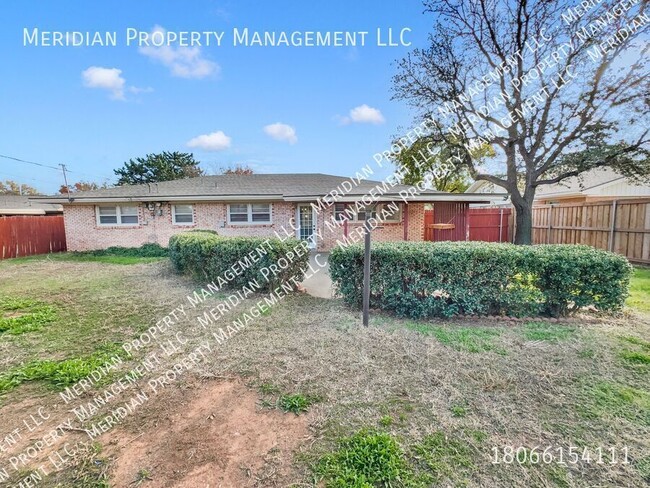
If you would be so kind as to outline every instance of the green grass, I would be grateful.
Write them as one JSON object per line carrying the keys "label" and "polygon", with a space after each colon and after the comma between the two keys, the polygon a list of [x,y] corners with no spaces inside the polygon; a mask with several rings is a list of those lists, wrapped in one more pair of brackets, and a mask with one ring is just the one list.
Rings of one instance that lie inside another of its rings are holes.
{"label": "green grass", "polygon": [[42,302],[36,300],[20,298],[8,298],[0,298],[0,333],[7,333],[13,335],[17,335],[38,330],[54,321],[57,316],[55,309],[51,306]]}
{"label": "green grass", "polygon": [[379,423],[382,427],[387,427],[391,426],[394,422],[394,419],[389,415],[385,415],[380,418]]}
{"label": "green grass", "polygon": [[524,338],[529,341],[535,341],[558,342],[566,340],[574,336],[576,329],[570,326],[544,322],[531,322],[524,325],[523,330],[522,328]]}
{"label": "green grass", "polygon": [[644,267],[635,267],[635,269],[630,282],[630,295],[626,303],[630,307],[643,312],[650,312],[650,268]]}
{"label": "green grass", "polygon": [[293,413],[297,415],[307,411],[309,407],[312,403],[311,399],[301,394],[295,394],[291,395],[281,395],[278,400],[278,406],[284,411]]}
{"label": "green grass", "polygon": [[433,336],[440,342],[445,345],[457,350],[475,353],[491,351],[502,353],[503,351],[497,348],[493,341],[501,335],[501,329],[474,327],[434,326],[422,323],[408,323],[407,327],[420,333]]}
{"label": "green grass", "polygon": [[648,354],[636,351],[624,350],[619,353],[619,356],[625,361],[629,363],[639,364],[646,365],[650,365],[650,354]]}
{"label": "green grass", "polygon": [[116,246],[105,249],[89,251],[78,252],[56,253],[44,255],[39,255],[13,259],[14,263],[26,262],[45,259],[55,261],[90,262],[98,262],[110,264],[126,265],[155,262],[168,257],[168,250],[157,244],[144,244],[143,246],[135,248],[128,248]]}
{"label": "green grass", "polygon": [[639,367],[645,370],[650,366],[650,343],[648,342],[633,336],[622,336],[618,339],[633,348],[636,347],[636,349],[626,349],[619,351],[618,356],[630,367]]}
{"label": "green grass", "polygon": [[650,456],[647,456],[638,460],[634,464],[641,477],[646,481],[650,483]]}
{"label": "green grass", "polygon": [[621,336],[619,339],[622,341],[639,346],[643,349],[650,351],[650,342],[645,341],[636,337],[630,336]]}
{"label": "green grass", "polygon": [[450,411],[453,417],[460,418],[465,417],[468,413],[468,408],[464,405],[459,404],[455,404],[450,407]]}
{"label": "green grass", "polygon": [[[8,371],[0,376],[0,394],[4,394],[23,383],[34,381],[42,381],[55,388],[63,388],[75,383],[88,375],[93,371],[102,366],[116,357],[123,357],[123,350],[116,344],[107,344],[92,354],[85,357],[75,357],[59,361],[53,360],[36,360]],[[110,380],[106,376],[105,381]]]}
{"label": "green grass", "polygon": [[[446,480],[455,480],[454,486],[463,485],[465,478],[474,467],[475,449],[463,440],[446,435],[442,432],[437,432],[425,437],[423,441],[419,443],[412,448],[416,461],[421,467],[425,467],[435,483],[439,484]],[[448,482],[443,485],[448,486]]]}
{"label": "green grass", "polygon": [[316,475],[324,482],[324,486],[328,488],[372,488],[376,486],[418,486],[412,483],[413,474],[403,451],[395,439],[388,434],[365,429],[341,440],[336,451],[322,457],[315,467]]}
{"label": "green grass", "polygon": [[650,426],[650,394],[646,391],[616,383],[601,381],[585,387],[586,400],[581,407],[583,415],[589,418],[597,418],[612,417],[625,419],[635,424],[646,426]]}

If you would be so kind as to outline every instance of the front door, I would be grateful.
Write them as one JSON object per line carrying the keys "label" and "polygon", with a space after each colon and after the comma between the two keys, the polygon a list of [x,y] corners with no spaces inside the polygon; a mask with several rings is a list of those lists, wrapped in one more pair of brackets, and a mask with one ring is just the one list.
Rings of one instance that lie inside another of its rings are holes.
{"label": "front door", "polygon": [[311,205],[298,205],[296,212],[296,220],[298,224],[297,229],[297,237],[301,240],[307,241],[310,248],[315,250],[316,246],[316,216]]}

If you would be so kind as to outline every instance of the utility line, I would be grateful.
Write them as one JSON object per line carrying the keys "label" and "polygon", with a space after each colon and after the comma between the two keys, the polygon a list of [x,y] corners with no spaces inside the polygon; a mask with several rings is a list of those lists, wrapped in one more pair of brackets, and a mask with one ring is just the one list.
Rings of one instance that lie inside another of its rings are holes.
{"label": "utility line", "polygon": [[[0,157],[8,159],[15,161],[47,168],[56,170],[57,171],[61,171],[60,166],[53,166],[46,164],[22,159],[11,156],[0,154]],[[66,169],[67,172],[89,177],[98,178],[102,180],[108,180],[113,177],[102,176],[90,174],[74,170]]]}

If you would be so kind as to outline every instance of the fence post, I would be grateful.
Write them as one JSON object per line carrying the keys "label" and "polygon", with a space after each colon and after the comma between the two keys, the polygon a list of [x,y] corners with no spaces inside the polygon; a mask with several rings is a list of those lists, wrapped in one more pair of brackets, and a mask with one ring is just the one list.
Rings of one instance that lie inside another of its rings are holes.
{"label": "fence post", "polygon": [[501,244],[502,240],[502,236],[503,218],[503,207],[501,207],[499,217],[499,241]]}
{"label": "fence post", "polygon": [[553,208],[553,204],[549,204],[548,218],[547,233],[546,240],[546,244],[550,244],[552,242],[550,242],[552,226]]}
{"label": "fence post", "polygon": [[608,246],[609,252],[613,251],[615,238],[615,228],[617,209],[617,201],[615,198],[612,202],[612,208],[610,214],[611,221],[610,224],[610,229]]}

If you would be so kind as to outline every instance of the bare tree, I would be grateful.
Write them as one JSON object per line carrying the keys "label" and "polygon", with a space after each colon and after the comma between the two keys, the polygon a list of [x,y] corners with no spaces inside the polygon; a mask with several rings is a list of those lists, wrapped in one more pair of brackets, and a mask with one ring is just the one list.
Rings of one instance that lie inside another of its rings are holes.
{"label": "bare tree", "polygon": [[[429,137],[455,146],[457,167],[468,170],[473,179],[488,181],[510,192],[516,212],[516,243],[529,244],[532,237],[532,205],[538,186],[556,183],[594,168],[608,166],[637,181],[647,181],[650,170],[648,147],[650,88],[647,55],[650,48],[643,31],[650,21],[646,12],[647,0],[622,8],[620,1],[584,2],[532,0],[425,0],[426,13],[433,13],[434,25],[427,48],[415,50],[400,61],[398,73],[394,79],[394,97],[406,101],[416,108],[418,118],[428,121]],[[488,143],[495,149],[495,156],[484,164],[479,164],[469,156],[474,147]]]}

